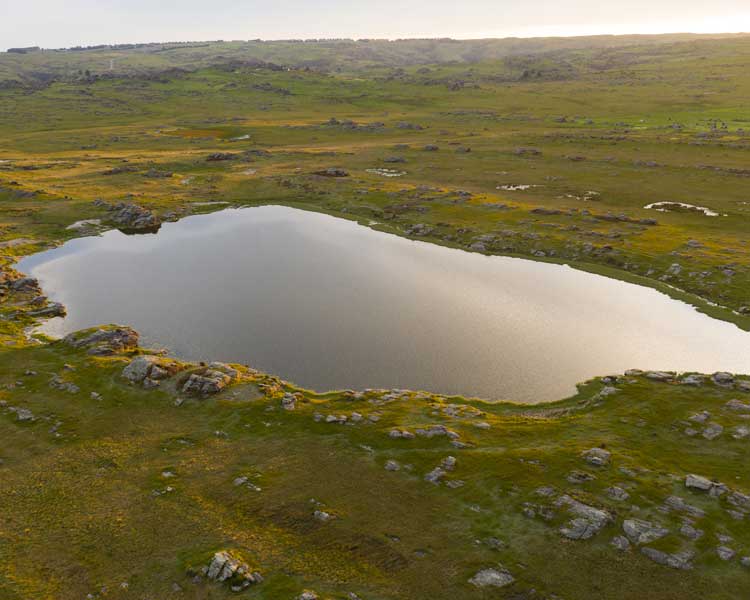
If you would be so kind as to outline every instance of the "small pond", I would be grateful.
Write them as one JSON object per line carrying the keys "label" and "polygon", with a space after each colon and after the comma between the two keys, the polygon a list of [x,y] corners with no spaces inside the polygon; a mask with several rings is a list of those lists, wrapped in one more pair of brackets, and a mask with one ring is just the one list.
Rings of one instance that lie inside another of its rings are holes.
{"label": "small pond", "polygon": [[225,210],[165,224],[157,234],[130,236],[114,230],[100,236],[74,239],[59,248],[22,259],[19,269],[38,278],[47,294],[67,307],[68,317],[49,320],[42,330],[54,336],[101,323],[127,323],[142,333],[142,344],[164,348],[184,359],[241,362],[315,390],[376,387],[420,389],[443,393],[532,402],[560,399],[575,392],[575,384],[599,374],[620,373],[629,368],[677,370],[750,372],[750,334],[731,324],[698,313],[694,308],[654,290],[561,266],[514,258],[486,256],[399,237],[326,215],[278,206]]}

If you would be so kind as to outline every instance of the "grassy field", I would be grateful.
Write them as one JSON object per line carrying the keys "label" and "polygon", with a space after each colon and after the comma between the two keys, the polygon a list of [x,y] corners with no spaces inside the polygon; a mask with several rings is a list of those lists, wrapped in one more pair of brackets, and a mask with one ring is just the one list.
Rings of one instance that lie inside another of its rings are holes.
{"label": "grassy field", "polygon": [[[313,393],[244,368],[234,383],[210,399],[189,398],[175,391],[184,371],[150,391],[129,383],[121,373],[136,349],[99,358],[63,343],[31,340],[24,332],[38,320],[35,292],[7,283],[0,304],[0,598],[225,598],[235,593],[200,574],[215,552],[227,549],[265,578],[241,594],[249,598],[295,598],[307,588],[325,598],[734,599],[750,593],[748,570],[739,559],[750,555],[747,379],[692,384],[637,375],[583,384],[577,397],[531,408],[411,392]],[[555,261],[656,287],[750,330],[750,36],[557,40],[264,43],[223,43],[0,55],[0,283],[16,281],[14,260],[87,232],[67,227],[80,220],[112,217],[96,200],[137,203],[167,220],[231,205],[285,204],[350,218],[389,232],[476,251]],[[644,556],[635,542],[623,552],[610,545],[632,518],[660,524],[669,532],[643,545],[668,555],[691,551],[690,570],[672,569]],[[608,515],[591,539],[571,541],[559,532],[580,515],[565,495]],[[478,588],[467,581],[487,567],[510,573],[515,581],[502,588]],[[685,477],[693,472],[722,483],[708,493],[686,488]],[[392,429],[414,431],[444,425],[451,435],[390,437]],[[592,447],[607,447],[610,464],[592,467],[581,454]],[[457,460],[436,485],[424,478],[449,455]],[[687,521],[705,533],[696,540],[680,531]],[[737,555],[722,561],[716,548],[730,547]],[[295,410],[283,409],[284,395],[295,394]],[[689,507],[666,503],[670,495],[682,497]]]}

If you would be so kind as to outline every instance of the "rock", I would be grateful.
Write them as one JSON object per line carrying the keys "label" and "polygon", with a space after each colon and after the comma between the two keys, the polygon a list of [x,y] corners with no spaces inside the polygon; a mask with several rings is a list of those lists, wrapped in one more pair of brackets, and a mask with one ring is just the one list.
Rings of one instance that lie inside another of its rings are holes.
{"label": "rock", "polygon": [[672,380],[675,376],[671,373],[658,371],[651,371],[644,374],[649,379],[657,381],[668,381]]}
{"label": "rock", "polygon": [[399,156],[391,156],[383,159],[384,164],[385,163],[394,163],[392,164],[401,163],[405,163],[406,161],[407,160],[403,157]]}
{"label": "rock", "polygon": [[180,370],[180,366],[174,361],[168,361],[156,356],[143,355],[135,358],[123,369],[122,375],[128,380],[133,383],[141,383],[148,388],[157,387],[160,381],[169,377],[175,374]]}
{"label": "rock", "polygon": [[129,327],[119,326],[111,326],[106,328],[89,329],[69,334],[64,338],[63,342],[76,348],[88,348],[88,354],[100,356],[111,355],[137,348],[139,338],[138,333]]}
{"label": "rock", "polygon": [[285,393],[281,401],[282,408],[287,411],[291,411],[295,410],[296,406],[296,398],[293,394]]}
{"label": "rock", "polygon": [[349,177],[349,173],[343,169],[337,168],[329,168],[314,172],[314,174],[320,176],[324,177],[339,178]]}
{"label": "rock", "polygon": [[721,546],[716,549],[717,554],[722,561],[728,561],[732,559],[736,554],[735,550],[725,546]]}
{"label": "rock", "polygon": [[583,518],[574,518],[558,530],[566,538],[574,540],[581,540],[588,539],[596,535],[601,528],[596,522],[593,522]]}
{"label": "rock", "polygon": [[699,508],[689,504],[681,497],[672,495],[665,500],[665,504],[668,508],[683,512],[698,518],[705,516],[705,512]]}
{"label": "rock", "polygon": [[400,466],[399,463],[393,460],[388,460],[385,464],[385,470],[394,472],[400,470]]}
{"label": "rock", "polygon": [[478,588],[491,587],[501,588],[512,584],[515,580],[513,576],[505,569],[501,567],[499,568],[488,568],[478,571],[469,581],[470,584]]}
{"label": "rock", "polygon": [[588,463],[595,466],[605,466],[609,463],[611,456],[610,452],[602,448],[591,448],[583,453],[583,456]]}
{"label": "rock", "polygon": [[709,491],[714,485],[714,483],[708,479],[698,475],[690,474],[686,476],[685,483],[686,487],[702,491]]}
{"label": "rock", "polygon": [[736,426],[732,432],[732,437],[735,439],[744,439],[750,435],[750,428],[746,426]]}
{"label": "rock", "polygon": [[147,376],[153,365],[156,361],[156,357],[150,356],[139,356],[132,360],[123,370],[122,375],[131,382],[142,382]]}
{"label": "rock", "polygon": [[448,456],[441,461],[441,467],[447,471],[453,471],[457,463],[456,458],[452,456]]}
{"label": "rock", "polygon": [[30,422],[35,420],[35,416],[30,410],[23,408],[15,408],[16,420],[19,422]]}
{"label": "rock", "polygon": [[316,592],[309,590],[304,590],[303,593],[298,596],[297,595],[297,600],[319,600],[319,597]]}
{"label": "rock", "polygon": [[702,435],[705,439],[709,440],[713,440],[720,436],[723,431],[723,427],[720,425],[715,423],[711,423],[703,430]]}
{"label": "rock", "polygon": [[703,423],[707,422],[710,418],[711,414],[707,411],[703,411],[695,414],[687,419],[695,423]]}
{"label": "rock", "polygon": [[424,151],[431,152],[435,152],[439,150],[439,147],[435,145],[425,145],[423,149]]}
{"label": "rock", "polygon": [[667,535],[670,531],[665,528],[655,525],[650,522],[638,519],[628,519],[623,522],[623,531],[630,541],[638,545],[648,544],[661,538]]}
{"label": "rock", "polygon": [[442,478],[447,474],[445,470],[441,467],[437,467],[428,473],[424,476],[424,480],[431,483],[435,485],[439,485]]}
{"label": "rock", "polygon": [[740,562],[741,562],[742,566],[746,567],[750,567],[750,556],[745,556],[747,557],[743,557]]}
{"label": "rock", "polygon": [[219,583],[228,583],[233,589],[238,588],[238,592],[254,583],[259,583],[263,580],[259,573],[251,573],[250,568],[244,563],[225,550],[214,554],[207,568],[206,573],[207,579]]}
{"label": "rock", "polygon": [[565,506],[569,512],[576,517],[563,526],[560,530],[560,533],[567,538],[576,540],[585,539],[592,537],[602,529],[608,522],[612,520],[612,516],[605,510],[596,508],[582,503],[567,495],[562,495],[554,505],[559,507]]}
{"label": "rock", "polygon": [[315,510],[317,511],[314,511],[313,516],[316,520],[323,522],[325,522],[329,521],[333,518],[332,515],[324,511],[319,510]]}
{"label": "rock", "polygon": [[182,386],[182,392],[188,394],[205,396],[218,393],[224,389],[232,380],[230,376],[218,370],[206,369],[201,374],[195,373],[191,374]]}
{"label": "rock", "polygon": [[617,536],[611,540],[611,545],[621,551],[627,551],[630,547],[630,542],[626,537],[622,536]]}
{"label": "rock", "polygon": [[690,552],[687,551],[673,554],[669,554],[649,547],[644,547],[640,549],[643,554],[659,564],[670,567],[675,569],[688,570],[692,568],[692,564],[691,561],[694,555]]}
{"label": "rock", "polygon": [[697,529],[692,525],[688,523],[684,523],[679,530],[680,534],[689,539],[695,541],[701,538],[704,534],[703,530]]}
{"label": "rock", "polygon": [[725,404],[725,408],[733,411],[746,413],[750,413],[750,403],[744,403],[737,399],[733,399]]}
{"label": "rock", "polygon": [[52,302],[47,306],[37,310],[30,311],[26,314],[31,317],[38,318],[42,317],[46,318],[63,317],[67,315],[66,307],[60,303]]}
{"label": "rock", "polygon": [[581,484],[596,479],[594,475],[581,471],[575,470],[570,473],[566,478],[568,482],[575,484]]}
{"label": "rock", "polygon": [[703,385],[705,379],[699,375],[693,374],[685,377],[679,382],[684,385],[699,386]]}
{"label": "rock", "polygon": [[206,158],[206,162],[214,162],[234,160],[240,156],[233,153],[220,152],[209,154]]}
{"label": "rock", "polygon": [[712,375],[712,379],[716,385],[725,386],[729,386],[733,385],[734,381],[734,377],[731,373],[725,372],[717,372]]}
{"label": "rock", "polygon": [[606,491],[608,496],[614,500],[619,501],[626,501],[629,497],[629,493],[621,487],[617,486],[610,486]]}
{"label": "rock", "polygon": [[161,221],[153,212],[138,205],[130,203],[120,203],[109,209],[111,213],[111,220],[120,228],[132,231],[154,231],[160,229]]}

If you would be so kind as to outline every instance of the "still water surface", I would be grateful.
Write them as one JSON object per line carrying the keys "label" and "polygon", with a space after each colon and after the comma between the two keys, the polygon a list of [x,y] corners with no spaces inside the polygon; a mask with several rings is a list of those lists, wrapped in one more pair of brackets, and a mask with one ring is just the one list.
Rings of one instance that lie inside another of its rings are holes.
{"label": "still water surface", "polygon": [[556,265],[513,258],[485,256],[398,237],[325,215],[277,206],[225,210],[165,224],[157,234],[127,236],[117,231],[71,241],[59,248],[23,259],[18,269],[39,278],[47,295],[67,306],[68,318],[48,321],[44,331],[56,335],[103,323],[128,323],[142,334],[142,344],[168,348],[174,355],[193,360],[220,360],[244,363],[316,390],[375,387],[416,389],[531,402],[559,399],[575,392],[575,384],[596,375],[619,373],[629,368],[750,372],[750,334],[731,324],[712,319],[655,290]]}

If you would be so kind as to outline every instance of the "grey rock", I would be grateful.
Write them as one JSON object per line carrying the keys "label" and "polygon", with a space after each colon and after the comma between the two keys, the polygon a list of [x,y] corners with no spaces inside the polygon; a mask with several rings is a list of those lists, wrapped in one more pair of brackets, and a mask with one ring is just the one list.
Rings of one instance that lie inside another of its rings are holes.
{"label": "grey rock", "polygon": [[724,546],[720,546],[716,548],[716,552],[720,559],[724,561],[728,561],[732,559],[737,554],[734,550],[728,547]]}
{"label": "grey rock", "polygon": [[611,456],[610,452],[602,448],[591,448],[583,453],[583,456],[588,463],[595,466],[605,466],[609,464]]}
{"label": "grey rock", "polygon": [[665,504],[668,508],[683,512],[698,518],[702,517],[706,514],[703,510],[688,503],[682,498],[678,496],[672,495],[665,500]]}
{"label": "grey rock", "polygon": [[725,404],[725,408],[734,411],[746,413],[750,413],[750,403],[746,403],[741,401],[737,399],[732,399]]}
{"label": "grey rock", "polygon": [[679,530],[682,535],[687,538],[691,540],[695,541],[701,538],[705,533],[701,530],[696,528],[692,525],[688,523],[684,523]]}
{"label": "grey rock", "polygon": [[612,546],[621,551],[627,551],[630,547],[630,542],[626,537],[622,536],[617,536],[612,539],[611,544]]}
{"label": "grey rock", "polygon": [[138,356],[131,361],[123,370],[122,375],[128,380],[134,383],[141,383],[148,375],[157,360],[157,358],[153,356]]}
{"label": "grey rock", "polygon": [[621,487],[617,486],[610,486],[606,491],[609,497],[617,501],[626,501],[629,497],[629,493]]}
{"label": "grey rock", "polygon": [[703,430],[702,435],[705,439],[709,440],[713,440],[720,436],[723,432],[723,427],[720,425],[715,423],[711,423]]}
{"label": "grey rock", "polygon": [[87,348],[89,354],[93,355],[102,356],[116,354],[127,350],[131,350],[137,347],[139,338],[138,333],[129,327],[115,326],[114,328],[108,329],[92,329],[71,333],[64,338],[63,342],[76,348]]}
{"label": "grey rock", "polygon": [[400,466],[399,463],[393,460],[388,460],[385,464],[385,470],[390,471],[396,471],[400,470]]}
{"label": "grey rock", "polygon": [[667,529],[654,524],[648,521],[637,519],[628,519],[623,522],[623,531],[630,541],[638,545],[642,545],[650,543],[659,539],[665,536],[670,532]]}
{"label": "grey rock", "polygon": [[225,373],[216,370],[206,369],[201,374],[195,373],[191,374],[182,386],[182,392],[186,394],[199,395],[204,396],[217,393],[224,389],[231,381],[231,377]]}
{"label": "grey rock", "polygon": [[505,587],[513,583],[516,579],[505,569],[501,567],[499,568],[488,568],[478,571],[469,581],[470,584],[478,588],[491,587],[500,588]]}
{"label": "grey rock", "polygon": [[705,477],[693,474],[686,475],[685,484],[687,488],[694,489],[702,491],[709,491],[714,485],[714,483]]}
{"label": "grey rock", "polygon": [[704,411],[695,414],[687,419],[695,423],[701,423],[701,424],[706,422],[710,419],[711,415],[709,412],[704,410]]}
{"label": "grey rock", "polygon": [[566,478],[568,482],[575,484],[580,484],[597,479],[594,475],[584,472],[575,470],[570,473]]}
{"label": "grey rock", "polygon": [[717,372],[712,375],[712,379],[715,384],[722,386],[729,386],[733,385],[734,381],[734,377],[731,373],[725,372]]}
{"label": "grey rock", "polygon": [[687,551],[673,554],[670,554],[648,547],[641,548],[641,552],[656,563],[676,569],[687,570],[692,569],[692,563],[693,553]]}

